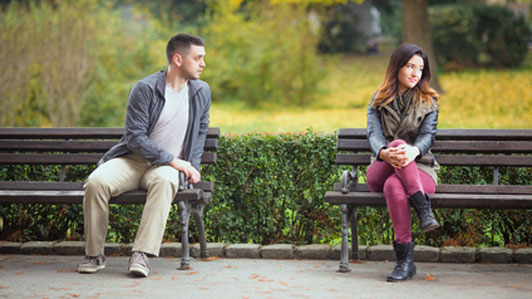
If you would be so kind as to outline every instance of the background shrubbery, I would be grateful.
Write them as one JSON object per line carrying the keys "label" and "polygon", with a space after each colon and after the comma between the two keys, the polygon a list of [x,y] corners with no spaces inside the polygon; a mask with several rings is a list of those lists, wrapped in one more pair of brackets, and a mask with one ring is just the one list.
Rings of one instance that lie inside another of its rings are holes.
{"label": "background shrubbery", "polygon": [[[294,134],[248,134],[240,136],[225,136],[221,138],[218,153],[218,165],[203,168],[203,178],[216,182],[212,202],[206,206],[205,219],[207,238],[215,242],[268,244],[275,243],[306,244],[324,243],[337,245],[340,241],[340,212],[337,206],[330,206],[322,200],[325,192],[332,189],[334,183],[339,181],[342,169],[334,164],[336,149],[336,136],[332,134],[320,134],[309,132]],[[510,210],[437,209],[435,213],[443,228],[429,234],[421,233],[414,215],[414,237],[419,244],[438,246],[445,244],[470,246],[532,244],[530,210]],[[22,241],[35,240],[83,239],[83,219],[81,205],[58,205],[16,204],[0,206],[0,240]],[[393,232],[386,208],[361,207],[359,211],[359,236],[361,244],[385,244],[393,241]],[[108,240],[127,243],[132,241],[140,219],[142,206],[122,205],[112,205]],[[492,182],[492,168],[443,167],[440,176],[441,183],[483,184]],[[8,166],[0,170],[0,180],[57,180],[60,167]],[[532,180],[532,170],[528,168],[501,168],[500,175],[501,184],[530,184]],[[171,211],[165,235],[166,240],[180,241],[179,213],[175,204]],[[93,167],[70,167],[67,173],[67,180],[84,180]],[[192,242],[197,238],[196,231],[192,229]]]}
{"label": "background shrubbery", "polygon": [[[237,100],[256,106],[266,103],[289,105],[306,105],[316,98],[318,80],[324,77],[324,69],[317,60],[316,49],[318,33],[312,31],[303,6],[251,2],[247,5],[235,5],[226,0],[210,1],[205,16],[196,16],[196,22],[181,23],[163,11],[156,18],[148,9],[142,9],[126,1],[107,2],[104,6],[97,1],[85,0],[76,1],[59,0],[51,2],[45,1],[14,2],[0,9],[0,62],[4,70],[0,75],[0,97],[2,101],[0,108],[0,126],[121,126],[123,122],[129,89],[136,80],[167,67],[164,51],[168,39],[179,31],[201,35],[207,41],[207,70],[204,77],[215,91],[213,100]],[[189,8],[196,12],[198,4],[189,4]]]}
{"label": "background shrubbery", "polygon": [[438,62],[444,69],[453,70],[482,66],[495,67],[517,67],[523,62],[528,51],[527,42],[530,38],[531,31],[528,24],[522,16],[516,16],[509,10],[501,6],[479,3],[466,5],[462,4],[456,4],[431,7],[430,14],[435,53]]}

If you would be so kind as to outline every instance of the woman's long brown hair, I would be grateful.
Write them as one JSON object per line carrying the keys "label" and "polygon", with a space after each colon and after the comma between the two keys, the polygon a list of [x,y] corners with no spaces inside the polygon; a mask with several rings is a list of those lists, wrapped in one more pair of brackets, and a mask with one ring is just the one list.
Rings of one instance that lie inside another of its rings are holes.
{"label": "woman's long brown hair", "polygon": [[398,74],[401,68],[406,65],[413,55],[418,55],[423,59],[424,65],[421,78],[413,89],[415,102],[419,105],[426,101],[429,105],[432,105],[432,98],[439,99],[439,94],[429,86],[431,76],[428,58],[425,52],[418,46],[406,43],[400,46],[392,53],[385,75],[385,77],[378,90],[372,104],[375,108],[389,104],[395,97],[398,92]]}

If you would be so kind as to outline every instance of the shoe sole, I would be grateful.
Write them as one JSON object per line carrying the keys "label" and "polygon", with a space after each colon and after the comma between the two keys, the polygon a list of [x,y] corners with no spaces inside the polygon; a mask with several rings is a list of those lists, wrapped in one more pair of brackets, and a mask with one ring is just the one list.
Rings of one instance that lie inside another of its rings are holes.
{"label": "shoe sole", "polygon": [[428,232],[436,229],[440,227],[441,226],[437,223],[434,223],[422,229],[424,233],[425,232]]}
{"label": "shoe sole", "polygon": [[105,265],[100,265],[102,266],[98,266],[95,268],[79,268],[77,269],[78,273],[96,273],[97,271],[105,269]]}
{"label": "shoe sole", "polygon": [[400,282],[409,280],[417,274],[417,269],[414,269],[413,273],[411,273],[411,275],[404,279],[399,280],[388,277],[387,277],[386,281],[389,282]]}
{"label": "shoe sole", "polygon": [[129,274],[140,277],[147,277],[149,273],[149,269],[147,272],[145,268],[137,267],[133,266],[128,269]]}

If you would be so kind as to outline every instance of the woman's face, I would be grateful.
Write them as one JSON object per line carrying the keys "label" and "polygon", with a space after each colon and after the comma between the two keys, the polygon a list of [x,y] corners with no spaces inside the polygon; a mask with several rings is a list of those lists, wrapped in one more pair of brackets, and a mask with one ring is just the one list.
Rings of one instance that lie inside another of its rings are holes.
{"label": "woman's face", "polygon": [[407,90],[415,87],[421,78],[424,64],[422,57],[418,55],[413,55],[410,59],[399,71],[398,76],[398,88],[401,93],[403,93]]}

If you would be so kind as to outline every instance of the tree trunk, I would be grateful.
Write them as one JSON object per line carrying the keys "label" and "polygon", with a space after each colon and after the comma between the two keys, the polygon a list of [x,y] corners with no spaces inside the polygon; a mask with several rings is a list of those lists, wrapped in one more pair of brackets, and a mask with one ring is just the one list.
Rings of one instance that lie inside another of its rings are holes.
{"label": "tree trunk", "polygon": [[427,0],[403,0],[403,42],[415,44],[423,48],[428,56],[431,69],[431,86],[439,92],[441,93],[442,91],[439,81],[437,71],[437,66],[433,48],[432,40],[428,15],[428,7]]}

